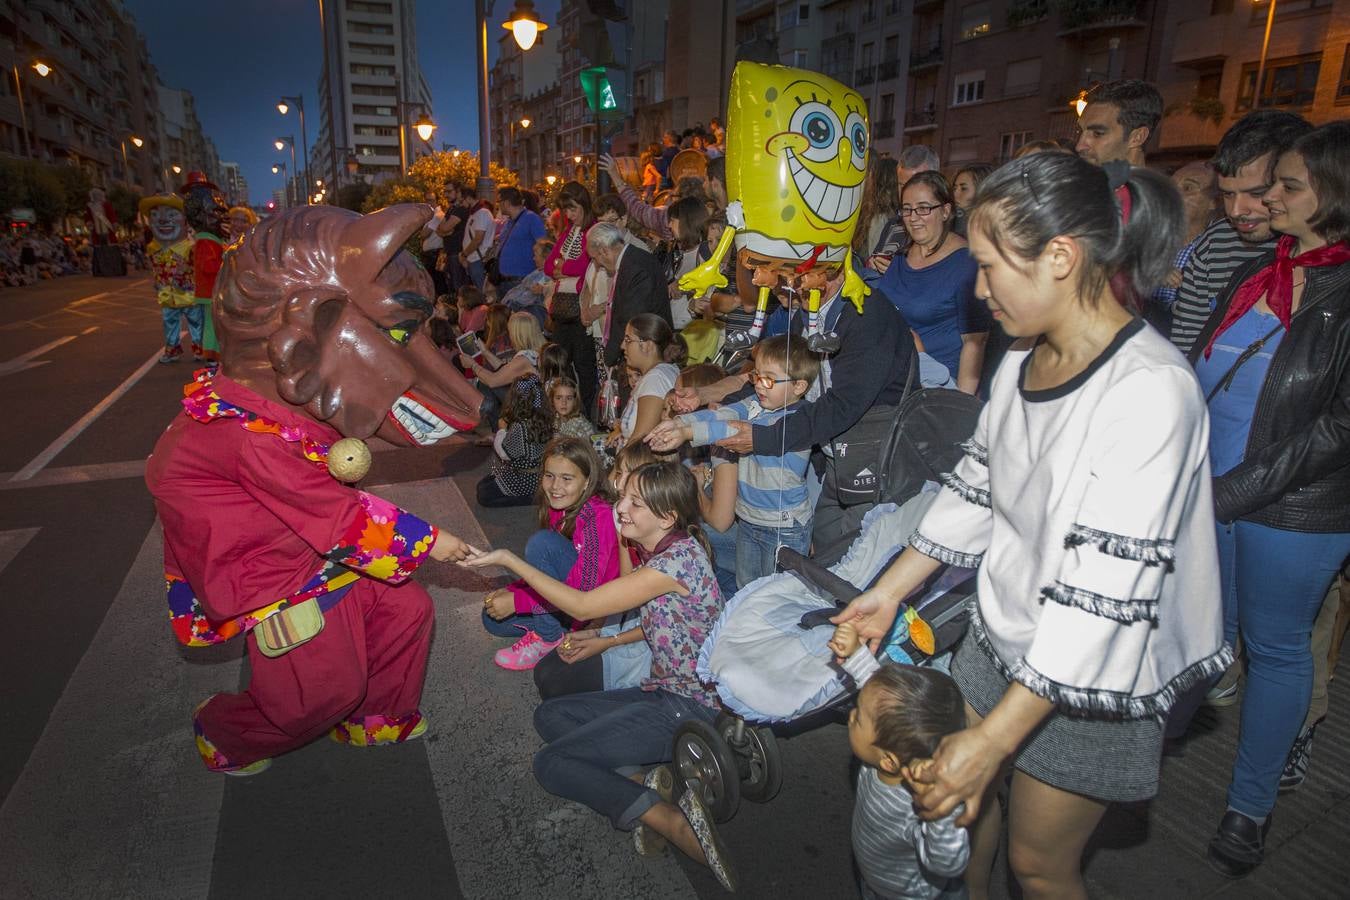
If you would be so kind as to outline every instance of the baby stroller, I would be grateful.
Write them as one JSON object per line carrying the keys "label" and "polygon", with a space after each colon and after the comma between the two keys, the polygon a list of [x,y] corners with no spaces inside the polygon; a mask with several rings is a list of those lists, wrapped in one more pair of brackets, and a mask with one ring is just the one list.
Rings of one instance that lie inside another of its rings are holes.
{"label": "baby stroller", "polygon": [[[696,720],[685,724],[675,734],[672,756],[675,779],[698,794],[717,822],[725,822],[734,815],[742,799],[768,803],[782,786],[783,768],[777,741],[846,719],[854,697],[851,681],[835,663],[827,644],[834,630],[828,619],[879,578],[903,549],[936,494],[938,480],[953,468],[975,426],[980,404],[972,397],[952,390],[926,389],[904,398],[880,454],[879,505],[868,513],[841,560],[828,568],[787,548],[779,549],[776,573],[747,584],[731,600],[701,650],[698,665],[700,678],[715,685],[726,711],[711,725]],[[905,601],[882,651],[897,661],[923,665],[945,654],[964,634],[968,604],[975,591],[975,571],[944,566]]]}

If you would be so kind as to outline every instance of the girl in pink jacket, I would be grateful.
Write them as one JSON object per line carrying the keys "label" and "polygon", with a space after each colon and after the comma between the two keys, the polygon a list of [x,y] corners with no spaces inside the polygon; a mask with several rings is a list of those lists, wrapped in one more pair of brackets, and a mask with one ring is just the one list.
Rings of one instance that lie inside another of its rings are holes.
{"label": "girl in pink jacket", "polygon": [[[604,479],[601,465],[588,441],[560,436],[544,450],[539,498],[539,529],[527,542],[524,556],[530,564],[578,590],[588,591],[618,576],[618,538],[611,505],[599,492]],[[483,625],[492,634],[517,639],[512,646],[498,651],[494,658],[497,665],[510,670],[528,670],[563,641],[566,628],[583,626],[555,609],[522,580],[489,593],[484,600]]]}

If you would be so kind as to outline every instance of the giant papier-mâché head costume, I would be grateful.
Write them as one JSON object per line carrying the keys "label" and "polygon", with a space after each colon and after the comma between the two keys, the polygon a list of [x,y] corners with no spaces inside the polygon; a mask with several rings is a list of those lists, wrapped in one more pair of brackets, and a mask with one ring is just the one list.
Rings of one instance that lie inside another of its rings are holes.
{"label": "giant papier-m\u00e2ch\u00e9 head costume", "polygon": [[261,222],[225,252],[212,308],[221,345],[221,373],[267,398],[296,407],[348,437],[363,439],[374,435],[399,445],[428,446],[476,425],[482,398],[432,342],[424,326],[433,313],[433,285],[430,276],[402,246],[433,216],[431,206],[401,203],[364,216],[328,205],[300,207]]}

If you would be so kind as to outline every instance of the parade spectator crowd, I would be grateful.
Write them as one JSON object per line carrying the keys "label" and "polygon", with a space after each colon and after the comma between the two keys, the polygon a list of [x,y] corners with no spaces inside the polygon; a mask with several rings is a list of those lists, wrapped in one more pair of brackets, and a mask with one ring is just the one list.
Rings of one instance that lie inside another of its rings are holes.
{"label": "parade spectator crowd", "polygon": [[[1183,741],[1198,706],[1243,704],[1226,808],[1211,810],[1210,863],[1235,878],[1260,865],[1279,796],[1303,783],[1325,699],[1350,528],[1350,122],[1313,127],[1293,113],[1256,110],[1233,124],[1213,156],[1162,173],[1147,167],[1146,150],[1164,109],[1152,85],[1121,80],[1090,93],[1076,143],[1035,142],[1005,164],[945,167],[928,146],[871,160],[852,251],[871,290],[861,313],[840,297],[842,275],[825,283],[820,312],[839,348],[812,353],[800,294],[790,278],[775,285],[763,327],[754,326],[754,274],[729,260],[727,288],[692,292],[679,279],[710,256],[728,219],[722,127],[668,135],[642,152],[635,171],[602,157],[611,188],[597,197],[579,182],[563,183],[550,210],[528,191],[502,190],[495,205],[464,185],[446,184],[437,214],[438,343],[485,391],[483,435],[494,457],[479,502],[536,506],[539,530],[520,557],[502,550],[469,558],[470,566],[504,565],[521,580],[484,598],[484,626],[513,642],[495,657],[504,668],[533,671],[541,698],[536,774],[544,788],[602,811],[645,852],[668,840],[734,887],[734,871],[699,800],[671,797],[669,770],[651,768],[642,782],[614,772],[664,758],[677,721],[713,718],[720,703],[694,671],[700,645],[729,599],[773,571],[778,548],[820,554],[855,532],[872,502],[851,492],[839,445],[921,387],[960,391],[985,401],[979,424],[929,514],[889,572],[838,616],[833,648],[862,691],[849,728],[862,769],[854,837],[864,896],[986,897],[1008,771],[1011,867],[1027,897],[1082,897],[1081,854],[1108,803],[1153,797],[1166,747]],[[979,568],[981,598],[948,676],[913,678],[877,666],[866,649],[885,635],[901,599],[943,563]],[[930,704],[933,717],[902,716],[904,704]],[[509,339],[489,324],[500,309]]]}

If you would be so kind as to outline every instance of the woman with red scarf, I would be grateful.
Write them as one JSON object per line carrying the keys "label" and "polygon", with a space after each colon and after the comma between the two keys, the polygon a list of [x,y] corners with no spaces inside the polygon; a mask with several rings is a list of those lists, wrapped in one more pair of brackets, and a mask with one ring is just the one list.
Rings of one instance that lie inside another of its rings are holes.
{"label": "woman with red scarf", "polygon": [[1275,165],[1271,186],[1263,198],[1273,229],[1282,234],[1274,254],[1255,259],[1234,275],[1191,353],[1207,401],[1211,423],[1210,443],[1227,642],[1242,634],[1248,661],[1237,754],[1224,815],[1208,850],[1212,866],[1231,877],[1242,877],[1260,864],[1284,764],[1308,710],[1313,673],[1310,633],[1328,587],[1350,549],[1350,121],[1324,124],[1300,139]]}

